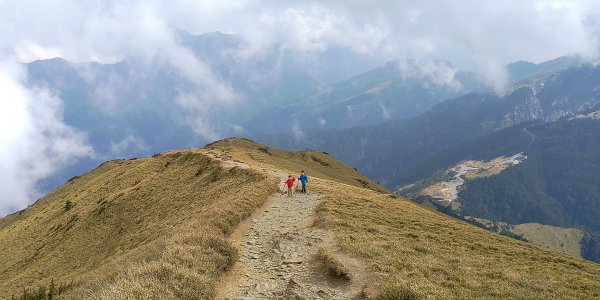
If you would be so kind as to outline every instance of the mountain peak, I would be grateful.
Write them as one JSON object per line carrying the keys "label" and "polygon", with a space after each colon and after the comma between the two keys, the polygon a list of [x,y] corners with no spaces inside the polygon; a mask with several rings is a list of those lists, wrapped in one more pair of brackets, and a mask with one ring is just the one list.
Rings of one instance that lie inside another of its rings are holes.
{"label": "mountain peak", "polygon": [[518,61],[507,65],[506,67],[512,82],[517,82],[526,79],[538,76],[561,71],[573,67],[581,65],[584,61],[578,56],[562,56],[552,60],[543,62],[537,64],[529,61]]}

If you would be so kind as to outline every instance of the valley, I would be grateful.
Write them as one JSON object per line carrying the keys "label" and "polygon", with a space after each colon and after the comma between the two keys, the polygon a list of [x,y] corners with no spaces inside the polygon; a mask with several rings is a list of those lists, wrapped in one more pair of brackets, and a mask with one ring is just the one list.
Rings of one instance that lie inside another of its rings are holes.
{"label": "valley", "polygon": [[[425,180],[426,184],[419,182],[400,188],[396,192],[426,204],[434,201],[434,207],[443,206],[460,213],[460,205],[459,192],[467,181],[494,176],[508,168],[524,162],[527,158],[522,152],[509,157],[498,157],[488,161],[478,161],[470,160],[462,162],[444,172],[444,175],[440,176],[438,180],[452,176],[451,180],[437,182],[433,179]],[[510,224],[499,221],[492,221],[467,215],[461,217],[492,231],[522,239],[540,246],[562,251],[576,257],[581,257],[581,242],[583,235],[583,231],[575,228],[564,228],[536,223]]]}
{"label": "valley", "polygon": [[[499,157],[487,162],[481,161],[475,161],[471,160],[460,163],[446,172],[452,176],[452,180],[448,181],[439,182],[424,188],[420,193],[423,195],[429,196],[441,202],[445,205],[461,205],[457,202],[459,190],[464,183],[466,179],[473,180],[471,179],[493,176],[501,172],[511,166],[518,165],[528,157],[521,152],[510,157]],[[400,188],[397,192],[401,193],[407,188]]]}

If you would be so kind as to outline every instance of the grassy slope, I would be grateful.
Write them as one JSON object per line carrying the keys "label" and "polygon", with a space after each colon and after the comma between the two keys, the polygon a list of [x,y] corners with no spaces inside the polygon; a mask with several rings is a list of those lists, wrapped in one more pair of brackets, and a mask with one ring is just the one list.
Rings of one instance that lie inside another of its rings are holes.
{"label": "grassy slope", "polygon": [[[184,298],[212,298],[216,281],[237,256],[225,239],[240,221],[263,203],[267,196],[275,190],[278,179],[268,175],[273,168],[296,174],[303,168],[311,176],[310,189],[327,197],[318,210],[319,224],[335,231],[340,249],[363,260],[373,277],[366,291],[383,299],[393,299],[400,294],[431,295],[437,298],[583,298],[600,297],[600,266],[592,263],[497,235],[404,200],[395,200],[383,194],[388,192],[350,168],[343,166],[327,155],[319,152],[291,153],[266,148],[246,140],[230,139],[205,147],[210,151],[250,164],[253,170],[225,169],[195,150],[170,152],[160,156],[129,161],[110,162],[56,190],[22,213],[0,220],[0,253],[8,253],[0,258],[0,290],[9,295],[8,288],[45,283],[52,277],[62,282],[76,277],[82,284],[71,294],[78,299],[84,291],[92,299],[141,298],[158,295],[161,299]],[[66,199],[71,199],[75,205],[69,212],[63,209]],[[75,213],[78,217],[71,226],[67,223]],[[115,275],[115,279],[107,282],[104,277]]]}
{"label": "grassy slope", "polygon": [[501,230],[506,230],[524,238],[529,242],[544,248],[561,251],[577,258],[581,258],[581,242],[585,232],[576,228],[566,228],[536,223],[526,223],[514,225],[498,221],[492,221],[485,219],[467,216],[465,217],[485,226],[490,230],[496,232],[501,232]]}
{"label": "grassy slope", "polygon": [[269,149],[270,154],[257,150],[257,145],[243,140],[229,140],[230,145],[221,142],[217,148],[225,149],[232,158],[260,167],[296,170],[303,167],[312,177],[310,189],[326,195],[326,200],[319,208],[318,215],[321,225],[335,231],[340,250],[362,259],[373,276],[372,285],[365,289],[369,295],[383,299],[400,299],[400,295],[432,296],[436,299],[474,298],[549,299],[553,298],[582,299],[600,297],[600,265],[572,257],[561,252],[548,250],[487,231],[405,200],[395,200],[378,192],[362,188],[354,178],[353,170],[336,165],[323,166],[300,155]]}
{"label": "grassy slope", "polygon": [[[106,163],[91,172],[69,182],[49,194],[27,209],[0,221],[0,299],[20,292],[22,286],[35,288],[39,285],[47,285],[52,278],[59,283],[74,280],[83,284],[74,293],[78,299],[84,291],[91,289],[103,292],[103,298],[123,298],[136,293],[183,297],[191,294],[210,296],[217,274],[235,259],[235,252],[225,240],[226,234],[261,204],[274,189],[276,182],[255,172],[237,169],[225,170],[216,162],[194,150],[170,152],[159,156],[128,161],[114,161]],[[169,278],[179,278],[192,287],[162,285],[160,281]],[[115,276],[114,293],[107,293],[103,278]],[[63,206],[68,199],[75,205],[67,212]],[[255,186],[251,191],[241,189],[237,186]],[[128,274],[118,274],[123,269],[129,269]]]}
{"label": "grassy slope", "polygon": [[[164,298],[212,297],[216,280],[235,258],[236,252],[225,239],[237,224],[263,203],[269,195],[277,189],[279,179],[259,170],[225,169],[216,161],[196,150],[170,152],[141,159],[111,161],[84,175],[68,182],[22,212],[0,219],[0,294],[0,298],[18,295],[23,287],[34,289],[42,285],[48,285],[51,279],[60,284],[75,280],[78,285],[70,294],[79,299],[83,293],[90,298],[119,299],[141,295],[159,295]],[[328,155],[315,151],[292,153],[267,148],[242,139],[228,139],[205,148],[233,149],[243,159],[257,163],[267,160],[294,174],[305,168],[309,174],[331,179],[337,176],[345,183],[374,188],[378,186],[354,170],[344,166]],[[65,210],[66,200],[73,202],[73,208]]]}
{"label": "grassy slope", "polygon": [[406,200],[391,200],[371,191],[348,186],[342,189],[334,184],[324,182],[313,188],[327,195],[327,201],[319,208],[319,216],[323,224],[335,231],[342,250],[364,259],[373,274],[375,284],[372,288],[372,293],[380,295],[382,299],[397,299],[392,295],[411,294],[424,297],[432,296],[436,299],[470,299],[493,298],[530,299],[583,299],[600,297],[600,265],[498,235],[425,208]]}

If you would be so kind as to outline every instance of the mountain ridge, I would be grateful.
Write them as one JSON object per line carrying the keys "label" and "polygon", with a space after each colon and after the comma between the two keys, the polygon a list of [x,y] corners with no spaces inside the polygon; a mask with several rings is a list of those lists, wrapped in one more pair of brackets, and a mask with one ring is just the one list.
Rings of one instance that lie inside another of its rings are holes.
{"label": "mountain ridge", "polygon": [[[283,175],[303,169],[310,175],[309,192],[324,196],[301,228],[311,234],[320,229],[334,235],[333,244],[323,249],[326,260],[311,260],[314,251],[303,256],[300,264],[291,264],[289,268],[310,269],[325,276],[329,270],[350,270],[340,287],[345,290],[358,274],[348,263],[348,257],[365,264],[369,280],[361,293],[370,298],[410,296],[419,297],[516,297],[532,299],[557,296],[575,298],[600,296],[600,269],[598,265],[497,235],[391,195],[388,191],[326,154],[318,151],[287,152],[242,139],[226,139],[198,149],[171,151],[144,158],[108,162],[88,174],[75,178],[22,212],[0,221],[0,239],[3,254],[0,272],[0,289],[7,296],[22,289],[48,283],[52,277],[58,283],[75,279],[74,286],[64,296],[68,298],[115,299],[151,295],[165,299],[187,298],[192,299],[215,298],[220,279],[245,257],[246,246],[234,246],[229,236],[243,221],[264,204],[269,195],[292,206],[311,199],[296,195],[299,202],[274,194]],[[45,233],[49,230],[54,235],[63,236],[54,253],[38,245],[48,243]],[[299,279],[286,286],[287,292],[303,295],[309,292]],[[264,252],[256,255],[276,255],[268,242]],[[266,286],[266,293],[286,292]],[[107,251],[93,254],[84,251],[88,248]],[[456,250],[470,255],[457,257]],[[78,236],[84,243],[72,242]],[[329,261],[321,271],[322,261]],[[47,265],[51,256],[55,264]],[[111,218],[120,222],[105,222]]]}
{"label": "mountain ridge", "polygon": [[[267,110],[245,123],[244,127],[254,134],[281,132],[300,123],[304,129],[338,129],[377,124],[391,119],[406,118],[417,115],[444,99],[475,91],[482,91],[486,89],[486,83],[480,75],[460,70],[448,62],[438,61],[392,60],[367,72],[355,76],[347,80],[336,83],[314,93],[299,97],[297,102],[288,106]],[[271,122],[265,125],[266,121]]]}

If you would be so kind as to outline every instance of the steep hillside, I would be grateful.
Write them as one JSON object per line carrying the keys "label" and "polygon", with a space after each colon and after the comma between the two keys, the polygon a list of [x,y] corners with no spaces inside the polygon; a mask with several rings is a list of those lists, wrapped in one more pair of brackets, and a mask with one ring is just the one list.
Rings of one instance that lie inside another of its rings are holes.
{"label": "steep hillside", "polygon": [[340,193],[330,187],[323,187],[322,193],[330,195],[328,199],[319,209],[319,216],[326,226],[335,230],[340,251],[361,257],[372,272],[373,284],[367,287],[367,292],[373,288],[381,299],[415,299],[431,297],[437,299],[578,299],[590,299],[600,297],[600,287],[594,282],[600,278],[599,265],[571,257],[565,254],[548,250],[490,232],[427,209],[405,200],[393,201],[380,197],[369,191],[349,188]]}
{"label": "steep hillside", "polygon": [[[71,180],[24,211],[0,220],[1,261],[0,288],[3,297],[20,292],[23,285],[28,287],[75,281],[66,298],[111,299],[142,299],[152,297],[163,299],[212,299],[229,283],[235,296],[245,293],[245,279],[234,276],[246,266],[257,268],[253,274],[270,274],[265,280],[250,290],[265,295],[303,295],[319,299],[349,293],[360,293],[365,297],[382,299],[417,298],[565,298],[580,299],[600,297],[600,269],[598,265],[491,233],[408,201],[390,196],[389,192],[328,155],[317,151],[292,153],[266,147],[244,139],[226,139],[199,149],[168,152],[134,160],[109,162],[89,173]],[[302,169],[310,175],[309,194],[289,198],[274,193],[282,177],[289,173],[296,174]],[[318,281],[324,289],[313,293],[308,284],[312,275],[330,279]],[[280,262],[279,255],[289,258]],[[301,247],[289,251],[288,246]]]}
{"label": "steep hillside", "polygon": [[[140,159],[111,161],[80,177],[72,179],[25,210],[0,220],[0,250],[2,254],[0,266],[0,299],[19,293],[24,287],[36,289],[42,285],[48,286],[53,279],[56,284],[74,283],[88,288],[87,283],[112,277],[121,270],[129,269],[137,276],[145,276],[144,282],[136,282],[131,287],[131,293],[146,293],[156,288],[152,282],[162,273],[179,276],[198,288],[171,286],[163,288],[183,299],[196,294],[210,297],[214,279],[220,270],[230,265],[235,257],[235,250],[228,246],[224,239],[226,233],[259,206],[276,185],[272,178],[241,168],[227,169],[197,150],[170,152]],[[250,191],[241,188],[255,186]],[[186,257],[183,253],[189,253],[193,257]]]}
{"label": "steep hillside", "polygon": [[[58,285],[73,282],[78,286],[77,293],[98,289],[102,292],[103,279],[115,276],[120,270],[127,269],[129,273],[115,283],[115,290],[130,293],[151,293],[158,289],[166,294],[186,298],[191,294],[212,298],[215,279],[236,257],[235,250],[228,246],[224,239],[236,225],[264,202],[269,194],[277,190],[279,180],[262,171],[220,166],[219,161],[206,155],[206,150],[171,151],[145,158],[107,162],[87,174],[72,179],[25,210],[0,220],[0,249],[2,253],[0,267],[0,298],[18,295],[23,288],[35,289],[39,286],[49,286],[51,279]],[[260,146],[248,141],[241,140],[231,145],[251,155],[255,152],[266,154],[269,159],[279,157],[278,163],[295,174],[302,168],[324,178],[336,178],[341,182],[374,188],[379,187],[352,169],[345,167],[328,155],[318,152],[289,153]],[[156,287],[156,276],[162,276],[157,272],[164,272],[190,282],[194,287],[171,286]],[[205,148],[229,146],[229,140]],[[133,280],[129,277],[142,278]]]}
{"label": "steep hillside", "polygon": [[[466,215],[515,224],[534,222],[556,226],[580,228],[592,232],[600,232],[600,224],[597,219],[600,195],[600,182],[596,174],[600,174],[600,155],[597,150],[600,145],[600,120],[589,118],[574,118],[543,124],[528,124],[507,129],[487,136],[462,143],[432,156],[407,171],[413,173],[420,183],[403,191],[406,195],[416,188],[435,189],[436,183],[446,176],[440,176],[440,170],[446,170],[466,159],[485,160],[504,155],[522,153],[527,157],[522,162],[494,175],[466,179],[465,183],[458,189],[457,203],[452,206],[456,212]],[[600,248],[597,243],[583,248],[583,252]],[[600,261],[600,257],[586,255],[585,258]],[[418,176],[431,176],[424,180]],[[427,193],[435,198],[435,194]]]}
{"label": "steep hillside", "polygon": [[[313,226],[321,230],[333,231],[335,243],[326,248],[334,263],[328,265],[337,274],[346,272],[352,286],[354,276],[359,283],[366,268],[369,278],[363,292],[368,296],[384,299],[399,299],[403,297],[466,298],[513,298],[528,299],[551,298],[591,298],[600,296],[600,286],[596,286],[593,278],[600,278],[600,267],[596,264],[573,258],[565,254],[544,249],[481,229],[401,199],[396,200],[373,190],[338,184],[334,181],[324,180],[320,175],[311,182],[311,190],[324,196],[323,202],[318,206]],[[271,155],[262,150],[256,151],[257,146],[245,140],[231,140],[225,150],[232,159],[242,161],[258,167],[295,169],[296,162],[287,161],[295,155],[270,149]],[[253,225],[260,224],[262,219],[275,218],[281,203],[275,202],[264,210],[262,218],[258,216],[252,221]],[[359,258],[364,267],[358,269],[351,258]],[[268,289],[268,277],[265,283],[255,286],[259,289]],[[262,249],[267,253],[275,250],[268,245]],[[260,254],[259,259],[269,260]],[[220,143],[214,149],[222,148]],[[271,276],[279,276],[274,271]],[[250,239],[252,245],[256,240]]]}

